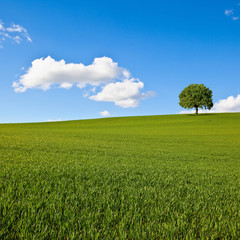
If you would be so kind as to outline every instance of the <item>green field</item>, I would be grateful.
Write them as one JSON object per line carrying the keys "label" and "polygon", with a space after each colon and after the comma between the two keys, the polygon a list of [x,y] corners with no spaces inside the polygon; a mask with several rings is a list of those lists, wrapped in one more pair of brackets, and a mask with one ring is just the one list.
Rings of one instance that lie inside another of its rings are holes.
{"label": "green field", "polygon": [[0,124],[0,239],[240,239],[240,113],[229,114],[183,115],[137,117],[115,118],[48,123],[16,124]]}

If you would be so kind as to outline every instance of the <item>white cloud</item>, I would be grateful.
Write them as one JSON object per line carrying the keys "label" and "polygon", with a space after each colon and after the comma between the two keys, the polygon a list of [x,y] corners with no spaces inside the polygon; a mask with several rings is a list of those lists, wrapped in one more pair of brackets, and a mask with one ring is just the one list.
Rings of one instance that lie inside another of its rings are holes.
{"label": "white cloud", "polygon": [[84,88],[88,85],[95,86],[112,82],[116,79],[120,79],[129,74],[127,70],[118,66],[118,63],[114,62],[111,58],[105,57],[99,58],[95,58],[92,64],[86,66],[81,63],[73,64],[75,63],[67,63],[63,60],[57,61],[49,56],[47,58],[43,58],[37,59],[32,62],[32,66],[27,70],[26,74],[22,75],[18,81],[13,83],[14,90],[17,92],[23,92],[31,88],[37,88],[45,90],[50,89],[54,85],[58,85],[59,87],[69,89],[75,84],[80,88]]}
{"label": "white cloud", "polygon": [[3,23],[0,22],[0,31],[4,31],[4,28]]}
{"label": "white cloud", "polygon": [[62,119],[60,118],[56,119],[48,119],[47,122],[55,122],[62,121]]}
{"label": "white cloud", "polygon": [[142,99],[144,99],[147,97],[152,95],[152,93],[151,92],[145,93],[141,93],[140,91],[144,86],[143,82],[142,82],[137,79],[131,78],[133,79],[125,79],[125,80],[121,82],[117,82],[108,84],[101,89],[103,90],[95,95],[89,97],[89,99],[97,101],[113,102],[118,106],[125,108],[133,107],[137,107]]}
{"label": "white cloud", "polygon": [[230,96],[226,99],[219,100],[218,102],[214,104],[213,111],[218,112],[240,112],[240,94],[235,98],[232,96]]}
{"label": "white cloud", "polygon": [[26,33],[27,32],[25,28],[21,26],[16,24],[12,24],[11,27],[7,27],[6,30],[6,31],[11,32],[25,32]]}
{"label": "white cloud", "polygon": [[[144,87],[144,83],[134,78],[130,78],[130,72],[126,69],[118,66],[118,63],[107,57],[95,58],[92,64],[88,65],[85,65],[81,63],[67,63],[63,60],[57,61],[49,56],[46,58],[42,58],[34,60],[30,68],[22,75],[18,81],[13,82],[13,87],[15,92],[24,92],[28,89],[38,89],[47,90],[55,86],[62,88],[69,89],[75,85],[82,89],[87,88],[83,90],[83,96],[96,101],[114,102],[118,106],[125,108],[138,106],[141,100],[153,95],[153,92],[143,93],[139,91]],[[102,87],[99,93],[98,91],[100,86]],[[87,87],[91,86],[91,90]]]}
{"label": "white cloud", "polygon": [[85,97],[83,98],[89,97],[89,92],[88,91],[84,91],[82,96]]}
{"label": "white cloud", "polygon": [[[197,111],[193,110],[182,110],[184,111],[180,111],[179,114],[193,114]],[[212,110],[208,111],[210,110],[200,109],[199,109],[198,113],[214,113]]]}
{"label": "white cloud", "polygon": [[5,41],[6,39],[7,38],[12,39],[12,37],[7,33],[3,31],[0,31],[0,35],[3,37],[1,37],[1,41]]}
{"label": "white cloud", "polygon": [[19,43],[23,40],[18,36],[14,36],[16,37],[11,38],[17,42],[15,43]]}
{"label": "white cloud", "polygon": [[225,10],[225,14],[226,16],[230,16],[234,14],[233,9],[227,10],[229,9]]}
{"label": "white cloud", "polygon": [[106,110],[104,111],[99,113],[100,115],[105,117],[110,116],[110,113]]}
{"label": "white cloud", "polygon": [[235,12],[234,9],[226,9],[225,12],[226,17],[227,16],[231,16],[231,18],[234,22],[235,21],[239,20],[239,16],[233,16]]}
{"label": "white cloud", "polygon": [[[240,112],[240,93],[236,98],[232,96],[227,97],[229,98],[219,100],[218,102],[214,104],[213,108],[210,110],[205,110],[199,109],[199,113],[215,113],[232,112]],[[180,114],[194,113],[196,111],[192,110],[184,110],[186,111],[181,111]]]}
{"label": "white cloud", "polygon": [[32,41],[26,29],[23,27],[19,25],[15,24],[13,24],[9,27],[5,27],[3,22],[0,20],[0,42],[1,46],[2,44],[6,39],[10,39],[16,42],[16,43],[20,43],[24,39],[28,42],[32,42]]}
{"label": "white cloud", "polygon": [[6,30],[7,32],[14,33],[20,33],[25,37],[27,41],[32,42],[32,41],[27,31],[24,27],[21,26],[16,24],[12,24],[11,27],[7,27]]}

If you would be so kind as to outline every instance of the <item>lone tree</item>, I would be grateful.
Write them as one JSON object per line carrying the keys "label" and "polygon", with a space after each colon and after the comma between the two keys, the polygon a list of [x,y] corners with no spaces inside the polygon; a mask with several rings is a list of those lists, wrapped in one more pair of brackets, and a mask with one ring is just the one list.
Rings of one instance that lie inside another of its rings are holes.
{"label": "lone tree", "polygon": [[199,108],[203,109],[209,109],[209,110],[213,107],[212,96],[212,91],[203,84],[191,84],[182,91],[179,96],[179,100],[180,100],[179,104],[181,107],[189,109],[194,108],[196,109],[196,115],[198,115],[198,110]]}

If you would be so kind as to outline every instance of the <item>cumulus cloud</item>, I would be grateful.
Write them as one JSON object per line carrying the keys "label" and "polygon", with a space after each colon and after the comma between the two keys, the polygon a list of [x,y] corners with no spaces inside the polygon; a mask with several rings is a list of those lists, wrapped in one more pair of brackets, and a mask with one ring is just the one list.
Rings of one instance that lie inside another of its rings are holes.
{"label": "cumulus cloud", "polygon": [[235,99],[233,96],[229,96],[229,97],[225,99],[219,100],[219,102],[215,103],[213,109],[213,111],[218,112],[240,112],[240,93]]}
{"label": "cumulus cloud", "polygon": [[[204,110],[200,109],[199,112],[200,113],[215,113],[232,112],[240,112],[240,93],[237,97],[229,96],[228,98],[219,100],[218,102],[214,104],[213,108],[210,110]],[[194,113],[196,111],[194,110],[189,110],[185,111],[181,111],[180,114]]]}
{"label": "cumulus cloud", "polygon": [[2,44],[5,40],[9,39],[17,43],[19,43],[23,41],[32,42],[30,36],[25,28],[17,24],[13,24],[7,27],[5,27],[5,25],[0,19],[0,46],[2,46]]}
{"label": "cumulus cloud", "polygon": [[110,116],[110,113],[106,110],[103,111],[99,113],[99,114],[104,117]]}
{"label": "cumulus cloud", "polygon": [[[152,92],[144,93],[140,91],[144,86],[143,82],[134,78],[130,78],[130,72],[126,69],[118,66],[118,63],[114,62],[112,59],[107,57],[95,58],[92,64],[86,66],[81,63],[67,63],[63,60],[57,61],[49,56],[46,58],[42,58],[34,60],[31,66],[24,75],[21,76],[19,80],[13,83],[14,92],[24,92],[28,89],[36,88],[37,89],[47,90],[55,86],[62,88],[69,89],[75,85],[81,89],[91,87],[90,91],[84,90],[84,97],[87,97],[92,100],[97,101],[113,102],[118,106],[125,108],[138,106],[141,100],[153,95]],[[101,87],[100,92],[97,90]]]}
{"label": "cumulus cloud", "polygon": [[102,91],[95,95],[88,97],[92,100],[98,101],[113,102],[115,103],[115,105],[119,106],[124,108],[135,107],[139,105],[140,100],[144,99],[149,96],[153,94],[149,92],[147,93],[143,93],[139,91],[144,87],[144,86],[143,82],[142,82],[137,79],[131,78],[132,79],[127,79],[121,82],[112,83],[108,84],[102,88]]}
{"label": "cumulus cloud", "polygon": [[232,18],[234,21],[239,20],[239,17],[232,17]]}
{"label": "cumulus cloud", "polygon": [[96,86],[114,81],[116,79],[120,79],[128,75],[130,73],[125,69],[119,67],[112,59],[107,57],[97,58],[94,59],[93,63],[87,66],[81,63],[67,63],[63,60],[57,61],[49,56],[47,58],[43,58],[37,59],[32,62],[32,66],[27,70],[26,74],[22,75],[19,81],[14,82],[13,85],[15,92],[23,92],[31,88],[38,88],[44,90],[50,89],[52,86],[57,85],[61,88],[69,89],[75,84],[80,88],[86,87],[87,85]]}

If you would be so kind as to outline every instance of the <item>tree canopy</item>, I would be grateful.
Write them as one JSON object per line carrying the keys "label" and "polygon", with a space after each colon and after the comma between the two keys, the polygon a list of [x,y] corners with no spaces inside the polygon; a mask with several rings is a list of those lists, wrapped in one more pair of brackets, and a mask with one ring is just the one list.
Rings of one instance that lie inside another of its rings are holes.
{"label": "tree canopy", "polygon": [[196,115],[198,114],[198,110],[199,108],[204,109],[208,109],[210,110],[213,106],[212,95],[212,91],[203,84],[190,84],[189,86],[184,89],[183,90],[180,94],[179,97],[179,101],[180,99],[179,105],[184,108],[190,109],[195,108],[196,110]]}

